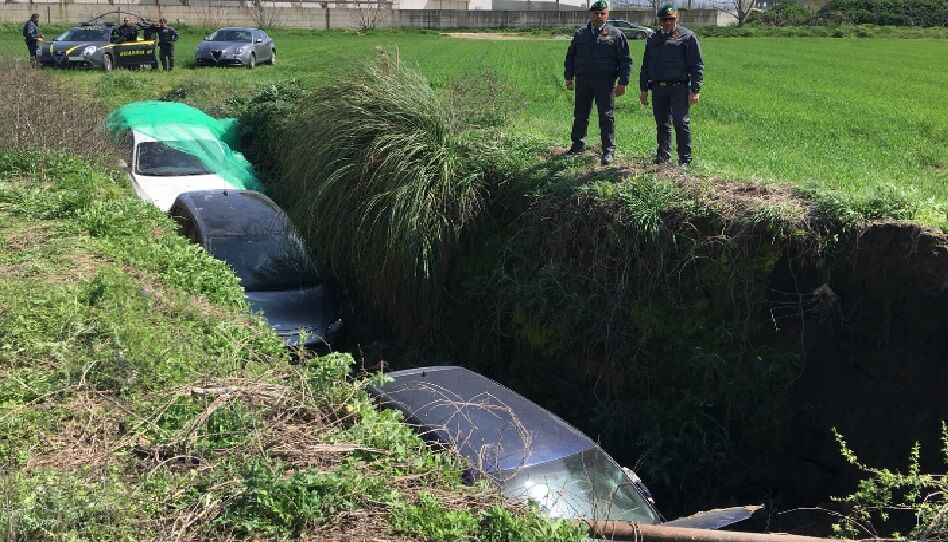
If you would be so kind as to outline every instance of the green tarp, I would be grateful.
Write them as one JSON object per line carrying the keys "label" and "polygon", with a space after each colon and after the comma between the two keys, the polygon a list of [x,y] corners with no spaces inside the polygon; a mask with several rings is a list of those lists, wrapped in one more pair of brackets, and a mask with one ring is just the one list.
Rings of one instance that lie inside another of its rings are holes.
{"label": "green tarp", "polygon": [[106,128],[111,137],[117,138],[132,130],[198,158],[205,167],[221,176],[238,189],[263,190],[251,165],[241,153],[232,149],[237,146],[236,119],[228,118],[216,119],[193,107],[177,102],[145,101],[126,104],[112,112],[106,120]]}

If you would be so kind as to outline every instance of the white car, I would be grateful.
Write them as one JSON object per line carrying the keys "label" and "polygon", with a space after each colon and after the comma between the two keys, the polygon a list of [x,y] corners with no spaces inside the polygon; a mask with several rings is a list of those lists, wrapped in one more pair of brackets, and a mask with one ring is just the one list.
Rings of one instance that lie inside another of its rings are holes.
{"label": "white car", "polygon": [[190,126],[183,137],[181,129],[174,131],[171,139],[163,137],[159,140],[131,129],[132,145],[131,163],[121,165],[129,174],[136,193],[142,200],[152,203],[164,211],[168,212],[179,194],[189,191],[238,188],[210,169],[197,157],[178,149],[186,147],[198,149],[216,162],[224,160],[225,153],[219,141],[208,129]]}

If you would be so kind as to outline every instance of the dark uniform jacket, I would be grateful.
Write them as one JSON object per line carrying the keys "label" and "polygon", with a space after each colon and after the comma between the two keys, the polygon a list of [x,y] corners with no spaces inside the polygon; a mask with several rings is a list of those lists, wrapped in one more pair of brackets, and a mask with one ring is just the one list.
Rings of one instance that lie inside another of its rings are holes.
{"label": "dark uniform jacket", "polygon": [[581,77],[601,77],[618,78],[619,85],[627,85],[630,77],[631,63],[627,38],[622,32],[610,25],[604,25],[598,34],[594,34],[592,23],[576,31],[569,46],[564,63],[564,79],[571,80],[576,76]]}
{"label": "dark uniform jacket", "polygon": [[703,79],[703,59],[698,39],[694,33],[683,27],[677,26],[672,32],[666,35],[660,29],[647,39],[643,60],[640,71],[640,90],[645,91],[651,88],[653,81],[680,81],[689,80],[690,92],[699,93]]}
{"label": "dark uniform jacket", "polygon": [[35,43],[38,39],[41,34],[38,24],[30,18],[25,24],[23,28],[23,35],[24,39],[28,42]]}
{"label": "dark uniform jacket", "polygon": [[163,29],[158,25],[151,25],[142,28],[146,33],[146,39],[155,38],[159,46],[166,47],[171,47],[178,38],[179,34],[173,27],[166,25]]}
{"label": "dark uniform jacket", "polygon": [[135,25],[125,25],[123,24],[114,31],[118,42],[125,42],[134,41],[137,39],[138,31],[138,27]]}

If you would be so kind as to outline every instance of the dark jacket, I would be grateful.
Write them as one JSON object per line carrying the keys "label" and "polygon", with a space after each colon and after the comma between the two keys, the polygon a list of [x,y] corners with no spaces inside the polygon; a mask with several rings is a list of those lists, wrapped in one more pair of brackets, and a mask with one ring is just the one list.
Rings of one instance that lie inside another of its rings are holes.
{"label": "dark jacket", "polygon": [[643,60],[640,71],[640,91],[650,90],[652,81],[676,81],[688,79],[691,92],[699,93],[703,80],[703,60],[699,42],[696,35],[685,27],[677,26],[672,32],[666,35],[660,29],[647,39]]}
{"label": "dark jacket", "polygon": [[116,41],[120,43],[123,42],[135,41],[137,39],[138,31],[138,27],[135,25],[125,25],[123,24],[115,29],[114,33],[116,37]]}
{"label": "dark jacket", "polygon": [[598,35],[594,34],[592,24],[590,23],[576,31],[567,52],[564,63],[564,79],[571,80],[574,76],[585,77],[605,77],[618,78],[620,85],[627,85],[630,77],[631,63],[627,38],[622,32],[610,25],[604,25]]}
{"label": "dark jacket", "polygon": [[177,41],[179,34],[173,27],[166,25],[163,29],[158,25],[143,26],[143,29],[146,33],[145,35],[147,39],[155,38],[159,46],[168,47],[173,46],[175,41]]}
{"label": "dark jacket", "polygon": [[41,35],[38,23],[36,23],[31,17],[25,24],[23,28],[23,36],[26,41],[36,42]]}

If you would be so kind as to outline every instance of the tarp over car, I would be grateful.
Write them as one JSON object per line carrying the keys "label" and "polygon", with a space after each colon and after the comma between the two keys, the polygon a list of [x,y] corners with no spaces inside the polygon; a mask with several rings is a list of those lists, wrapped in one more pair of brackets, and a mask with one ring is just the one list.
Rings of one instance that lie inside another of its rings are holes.
{"label": "tarp over car", "polygon": [[[219,175],[236,188],[262,191],[262,187],[251,165],[241,153],[233,149],[237,144],[236,118],[213,118],[202,111],[182,103],[154,101],[141,101],[127,104],[113,111],[105,121],[106,130],[115,139],[130,131],[134,131],[198,158],[205,167]],[[212,151],[206,147],[207,134],[211,135],[222,145]]]}

